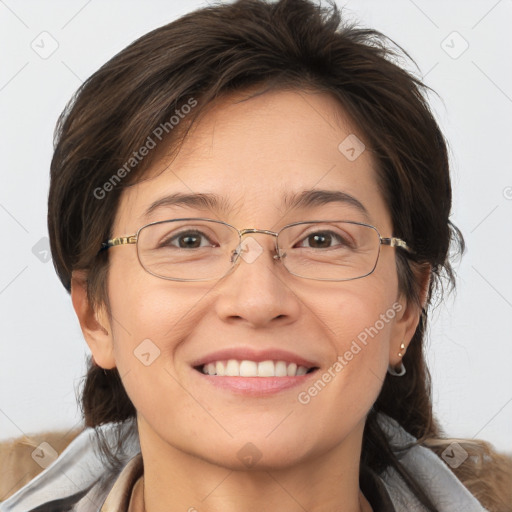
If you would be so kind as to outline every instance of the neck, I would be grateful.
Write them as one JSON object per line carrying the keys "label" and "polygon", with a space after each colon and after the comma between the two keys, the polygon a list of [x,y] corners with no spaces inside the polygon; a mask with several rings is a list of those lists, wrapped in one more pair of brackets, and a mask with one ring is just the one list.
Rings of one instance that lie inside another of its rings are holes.
{"label": "neck", "polygon": [[372,510],[359,488],[359,462],[361,450],[363,424],[349,435],[340,445],[326,449],[320,456],[304,458],[281,467],[267,467],[258,465],[247,471],[233,465],[217,463],[179,449],[166,442],[145,424],[139,421],[139,434],[144,465],[144,490],[145,512],[212,512],[220,510],[224,512],[260,512],[263,504],[266,511],[317,512],[328,510],[337,510],[345,512],[366,512]]}

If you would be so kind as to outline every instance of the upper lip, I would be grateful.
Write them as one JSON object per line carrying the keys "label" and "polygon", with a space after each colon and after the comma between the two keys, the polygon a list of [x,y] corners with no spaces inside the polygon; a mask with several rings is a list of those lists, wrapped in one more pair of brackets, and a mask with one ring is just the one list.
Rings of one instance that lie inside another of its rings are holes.
{"label": "upper lip", "polygon": [[238,361],[247,360],[258,362],[269,360],[278,361],[284,361],[288,363],[294,363],[298,366],[303,366],[308,368],[318,367],[318,364],[312,361],[286,350],[269,348],[264,350],[256,350],[251,348],[238,347],[234,348],[228,348],[216,351],[197,359],[191,363],[193,367],[200,367],[209,363],[233,359]]}

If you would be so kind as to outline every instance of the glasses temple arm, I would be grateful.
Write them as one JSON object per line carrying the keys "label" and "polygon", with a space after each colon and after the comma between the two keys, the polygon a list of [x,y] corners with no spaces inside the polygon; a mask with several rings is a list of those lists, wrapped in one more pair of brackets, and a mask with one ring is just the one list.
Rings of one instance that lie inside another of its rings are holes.
{"label": "glasses temple arm", "polygon": [[102,243],[100,251],[106,250],[112,247],[120,245],[131,244],[135,244],[137,241],[137,236],[135,235],[131,235],[133,236],[129,236],[114,238]]}
{"label": "glasses temple arm", "polygon": [[410,253],[414,253],[414,251],[408,246],[406,242],[399,238],[393,237],[389,238],[381,238],[381,244],[383,245],[387,245],[393,247],[399,247],[405,250]]}

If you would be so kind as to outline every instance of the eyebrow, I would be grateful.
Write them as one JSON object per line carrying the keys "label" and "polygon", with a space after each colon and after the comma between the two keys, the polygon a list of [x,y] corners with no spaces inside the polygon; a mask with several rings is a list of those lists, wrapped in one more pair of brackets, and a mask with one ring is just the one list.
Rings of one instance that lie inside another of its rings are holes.
{"label": "eyebrow", "polygon": [[333,190],[311,189],[286,195],[285,195],[283,203],[287,210],[294,208],[298,209],[303,208],[308,208],[326,205],[333,203],[338,203],[351,206],[360,211],[368,221],[370,217],[368,211],[362,203],[352,195],[341,191]]}
{"label": "eyebrow", "polygon": [[175,193],[159,199],[153,202],[145,212],[143,217],[147,217],[159,208],[167,206],[186,206],[199,209],[207,209],[220,214],[226,214],[233,209],[232,208],[228,201],[223,197],[213,193],[197,193],[191,194]]}
{"label": "eyebrow", "polygon": [[[335,190],[310,189],[285,195],[283,199],[283,205],[286,210],[293,209],[305,209],[335,203],[348,205],[353,207],[363,214],[366,219],[370,218],[368,211],[362,203],[353,196],[344,192]],[[220,215],[227,215],[233,208],[226,198],[213,193],[197,193],[191,194],[175,193],[159,199],[152,203],[144,213],[144,217],[147,217],[159,208],[167,206],[187,206],[192,208],[207,209]]]}

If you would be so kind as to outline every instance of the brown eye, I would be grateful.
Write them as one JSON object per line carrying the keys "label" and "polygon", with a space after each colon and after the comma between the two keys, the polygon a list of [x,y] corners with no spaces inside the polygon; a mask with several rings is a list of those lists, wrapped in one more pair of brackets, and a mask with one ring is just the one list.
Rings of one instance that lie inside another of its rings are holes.
{"label": "brown eye", "polygon": [[[174,247],[182,249],[193,249],[210,246],[216,246],[205,234],[197,230],[188,230],[168,237],[159,244],[159,247]],[[201,243],[206,240],[206,243]]]}
{"label": "brown eye", "polygon": [[337,247],[346,247],[350,245],[347,239],[338,234],[331,231],[320,231],[307,235],[303,240],[309,244],[304,247],[322,249]]}

